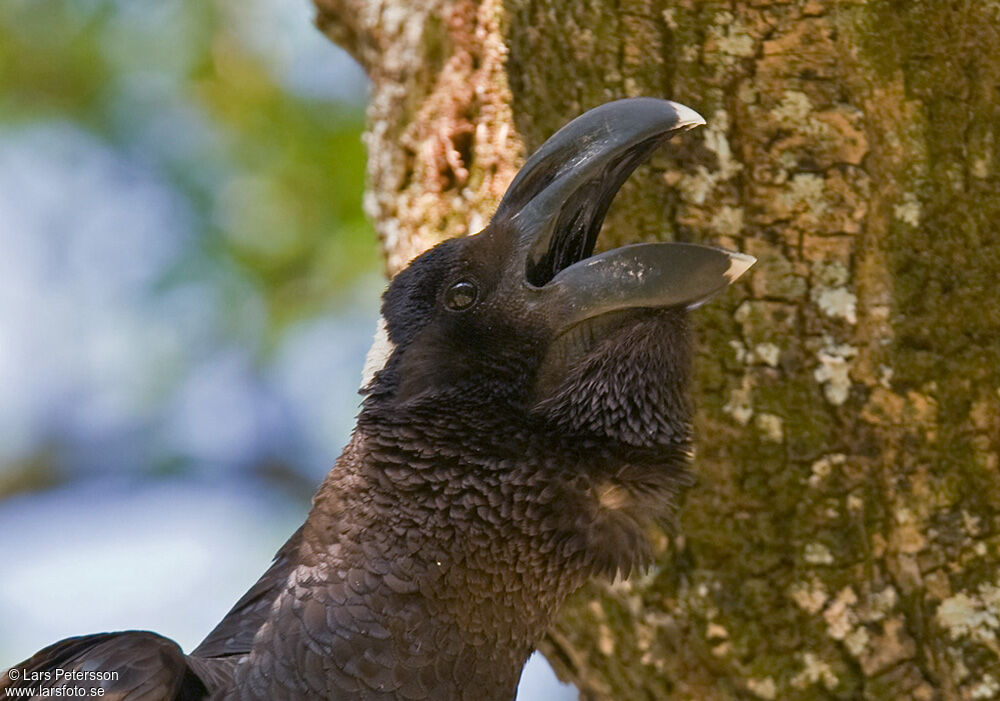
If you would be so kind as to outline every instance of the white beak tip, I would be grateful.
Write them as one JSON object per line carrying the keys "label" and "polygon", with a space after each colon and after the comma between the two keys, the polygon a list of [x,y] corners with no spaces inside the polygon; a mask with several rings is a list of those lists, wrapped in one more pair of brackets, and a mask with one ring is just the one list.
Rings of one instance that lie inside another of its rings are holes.
{"label": "white beak tip", "polygon": [[730,264],[724,275],[730,284],[731,284],[741,277],[757,260],[754,256],[737,252],[728,252],[730,259]]}
{"label": "white beak tip", "polygon": [[694,110],[682,104],[676,102],[670,101],[671,105],[677,114],[678,119],[677,128],[689,129],[706,124],[706,120],[698,113]]}

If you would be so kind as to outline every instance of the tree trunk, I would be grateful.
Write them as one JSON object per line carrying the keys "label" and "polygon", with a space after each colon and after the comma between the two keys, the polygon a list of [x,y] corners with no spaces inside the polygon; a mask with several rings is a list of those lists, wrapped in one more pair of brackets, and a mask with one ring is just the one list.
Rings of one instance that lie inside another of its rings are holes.
{"label": "tree trunk", "polygon": [[601,240],[605,247],[645,238],[711,242],[759,256],[749,280],[694,315],[699,331],[697,484],[683,497],[676,532],[658,537],[662,552],[656,570],[631,581],[589,587],[571,601],[542,648],[558,672],[591,699],[1000,699],[1000,279],[1000,5],[996,2],[777,1],[719,2],[635,0],[318,0],[320,27],[362,61],[373,82],[367,138],[370,155],[368,209],[385,246],[389,273],[441,238],[481,229],[523,157],[572,116],[611,99],[639,95],[670,97],[701,111],[709,125],[672,142],[633,178],[614,203]]}

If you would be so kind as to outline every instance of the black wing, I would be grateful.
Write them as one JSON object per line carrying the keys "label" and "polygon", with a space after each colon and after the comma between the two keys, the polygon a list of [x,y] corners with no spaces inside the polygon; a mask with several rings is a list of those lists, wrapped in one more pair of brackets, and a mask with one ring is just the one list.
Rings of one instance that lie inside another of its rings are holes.
{"label": "black wing", "polygon": [[[0,698],[40,698],[55,695],[40,690],[64,687],[74,689],[76,695],[101,698],[107,701],[195,701],[206,698],[208,693],[204,683],[188,666],[181,648],[171,640],[145,630],[89,635],[65,639],[41,650],[27,660],[11,668],[0,679]],[[34,690],[34,696],[21,696],[12,690],[23,692]]]}

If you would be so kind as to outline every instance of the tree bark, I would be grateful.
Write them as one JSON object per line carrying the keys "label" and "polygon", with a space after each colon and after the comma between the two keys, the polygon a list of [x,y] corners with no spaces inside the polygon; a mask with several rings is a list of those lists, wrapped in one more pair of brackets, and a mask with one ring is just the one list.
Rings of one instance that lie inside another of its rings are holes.
{"label": "tree bark", "polygon": [[639,95],[670,97],[701,111],[709,125],[670,144],[631,179],[612,207],[601,242],[607,247],[642,239],[676,239],[717,244],[759,256],[749,280],[698,313],[696,485],[683,497],[675,533],[659,535],[660,562],[646,577],[587,588],[572,600],[542,646],[547,658],[590,699],[1000,699],[1000,303],[1000,5],[995,2],[779,1],[715,2],[644,0],[317,0],[320,27],[362,61],[373,81],[367,138],[370,157],[367,207],[384,245],[390,274],[427,245],[482,228],[522,158],[571,117],[610,99]]}

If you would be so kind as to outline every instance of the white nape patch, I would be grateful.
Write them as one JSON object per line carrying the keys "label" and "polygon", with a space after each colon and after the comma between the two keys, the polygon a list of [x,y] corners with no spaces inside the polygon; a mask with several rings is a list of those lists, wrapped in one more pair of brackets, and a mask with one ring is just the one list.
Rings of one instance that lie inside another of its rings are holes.
{"label": "white nape patch", "polygon": [[706,121],[701,115],[692,109],[680,103],[669,101],[670,104],[676,112],[678,117],[678,123],[676,128],[685,128],[689,129],[698,126],[705,125]]}
{"label": "white nape patch", "polygon": [[378,372],[384,368],[396,347],[389,338],[384,317],[380,316],[378,321],[377,328],[372,345],[368,352],[363,366],[361,388],[366,387]]}
{"label": "white nape patch", "polygon": [[724,275],[729,283],[731,284],[745,273],[757,260],[754,256],[736,252],[728,252],[730,259],[730,265]]}

